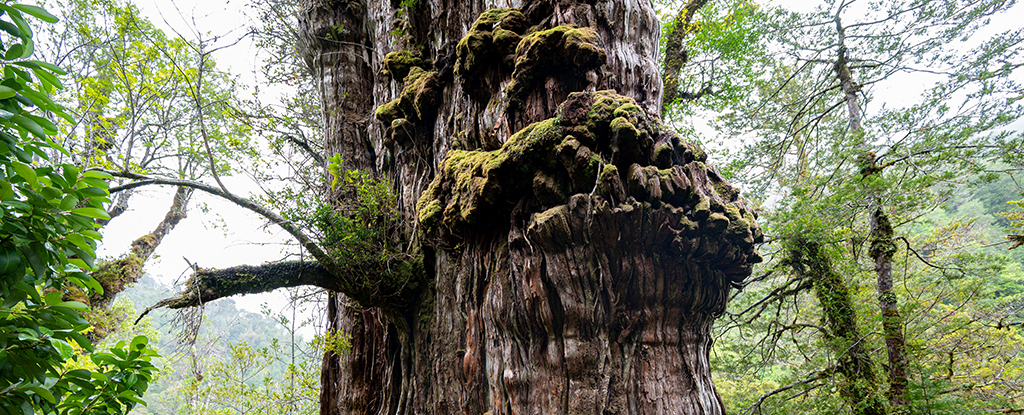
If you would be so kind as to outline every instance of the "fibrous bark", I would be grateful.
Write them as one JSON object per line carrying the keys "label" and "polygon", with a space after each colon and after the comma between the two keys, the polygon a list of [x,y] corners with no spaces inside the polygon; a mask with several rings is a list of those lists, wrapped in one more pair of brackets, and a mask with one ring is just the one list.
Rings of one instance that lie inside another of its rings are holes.
{"label": "fibrous bark", "polygon": [[[336,149],[352,148],[368,136],[376,173],[395,180],[401,211],[413,225],[406,234],[421,247],[428,281],[415,306],[407,308],[399,325],[341,297],[334,310],[333,324],[354,335],[352,357],[326,359],[323,413],[626,413],[720,413],[707,366],[710,323],[723,309],[730,284],[747,276],[760,233],[736,192],[707,165],[702,151],[664,132],[649,115],[660,111],[660,74],[656,64],[658,25],[649,4],[636,1],[584,3],[536,1],[510,4],[516,8],[489,10],[487,2],[331,3],[310,1],[305,4],[309,34],[340,26],[357,29],[313,52],[312,62],[322,62],[328,45],[371,44],[369,60],[351,63],[382,70],[369,79],[374,91],[372,112],[352,106],[326,110],[326,118],[361,120],[372,114],[367,136],[329,128],[327,139]],[[338,63],[324,62],[325,103],[366,90],[353,89],[367,81],[361,69],[353,72]],[[610,88],[614,93],[570,95]]]}

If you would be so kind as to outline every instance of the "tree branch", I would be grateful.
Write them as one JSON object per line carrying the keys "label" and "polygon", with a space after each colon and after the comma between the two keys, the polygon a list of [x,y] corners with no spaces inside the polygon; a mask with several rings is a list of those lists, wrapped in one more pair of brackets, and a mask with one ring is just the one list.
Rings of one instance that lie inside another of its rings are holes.
{"label": "tree branch", "polygon": [[175,297],[163,300],[159,304],[174,309],[197,306],[204,303],[239,294],[250,294],[268,292],[278,288],[294,287],[304,285],[311,285],[339,292],[343,288],[337,279],[322,265],[313,261],[288,261],[257,266],[244,265],[222,269],[199,269],[188,281],[185,291]]}
{"label": "tree branch", "polygon": [[279,226],[295,238],[303,248],[307,250],[315,259],[339,279],[341,285],[339,291],[350,292],[351,282],[341,271],[339,267],[333,259],[323,251],[324,250],[291,221],[266,208],[247,199],[213,186],[198,181],[141,175],[136,173],[105,171],[113,176],[131,179],[138,181],[110,189],[111,193],[145,185],[170,185],[187,187],[195,189],[226,199],[239,206],[258,214],[273,223]]}
{"label": "tree branch", "polygon": [[682,68],[690,59],[689,52],[682,47],[685,38],[697,30],[691,23],[697,11],[706,4],[708,0],[689,0],[679,12],[673,21],[672,29],[665,35],[666,41],[663,77],[664,92],[662,112],[663,115],[674,101],[678,98],[690,100],[698,98],[706,93],[711,93],[709,84],[696,93],[681,93],[679,89],[679,74]]}

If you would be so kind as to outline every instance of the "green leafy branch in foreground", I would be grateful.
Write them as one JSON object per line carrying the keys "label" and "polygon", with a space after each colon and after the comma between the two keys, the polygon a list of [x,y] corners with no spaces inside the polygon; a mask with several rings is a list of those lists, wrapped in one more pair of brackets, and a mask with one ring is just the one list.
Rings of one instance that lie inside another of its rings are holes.
{"label": "green leafy branch in foreground", "polygon": [[75,287],[101,293],[102,287],[87,272],[93,270],[97,242],[100,238],[95,219],[108,218],[102,203],[109,203],[107,179],[111,177],[103,172],[81,171],[72,164],[50,163],[51,157],[69,152],[50,138],[58,129],[46,116],[72,118],[49,96],[63,86],[57,76],[65,74],[58,66],[30,59],[34,50],[32,31],[26,18],[30,16],[52,23],[57,19],[40,7],[4,1],[0,6],[0,52],[3,77],[0,81],[0,283],[0,414],[37,414],[126,413],[140,401],[156,369],[149,361],[155,354],[145,337],[136,337],[127,348],[121,342],[108,353],[97,352],[89,356],[97,368],[69,370],[65,366],[78,359],[71,342],[90,352],[95,350],[83,333],[90,326],[81,313],[89,309],[84,303],[63,300],[68,289]]}

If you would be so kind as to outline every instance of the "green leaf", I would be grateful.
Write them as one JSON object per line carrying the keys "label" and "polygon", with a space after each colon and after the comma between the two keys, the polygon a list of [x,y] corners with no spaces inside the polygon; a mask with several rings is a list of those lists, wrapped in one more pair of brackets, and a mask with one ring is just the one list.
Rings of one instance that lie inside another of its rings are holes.
{"label": "green leaf", "polygon": [[63,85],[59,79],[45,69],[31,69],[36,75],[39,79],[59,88],[63,88]]}
{"label": "green leaf", "polygon": [[144,349],[148,344],[149,340],[146,336],[140,335],[135,337],[134,337],[130,344],[130,348],[135,349]]}
{"label": "green leaf", "polygon": [[8,181],[0,180],[0,200],[4,200],[9,199],[14,197],[15,195],[12,185]]}
{"label": "green leaf", "polygon": [[32,63],[49,70],[53,73],[59,75],[64,75],[68,73],[58,66],[50,63],[36,60],[27,60],[18,63]]}
{"label": "green leaf", "polygon": [[25,13],[40,19],[48,23],[56,23],[59,19],[46,11],[46,10],[40,7],[32,5],[18,4],[14,4],[13,7],[18,10]]}
{"label": "green leaf", "polygon": [[[85,251],[78,247],[73,245],[68,245],[67,248],[74,252],[77,258],[68,257],[69,260],[73,260],[75,259],[80,260],[85,264],[84,268],[91,270],[95,268],[94,260],[95,256],[89,252]],[[75,261],[75,265],[82,267],[83,264],[76,263]]]}
{"label": "green leaf", "polygon": [[39,137],[44,137],[46,134],[42,127],[34,121],[24,116],[19,114],[11,117],[11,121],[15,123],[19,126],[23,128],[27,131]]}
{"label": "green leaf", "polygon": [[73,194],[67,194],[62,200],[60,204],[61,210],[67,211],[72,209],[76,207],[80,202],[77,196]]}
{"label": "green leaf", "polygon": [[46,277],[48,268],[45,263],[37,254],[34,249],[28,246],[22,246],[20,249],[24,257],[28,260],[36,278],[41,279]]}
{"label": "green leaf", "polygon": [[82,302],[74,301],[65,301],[67,302],[62,302],[56,305],[58,306],[67,307],[79,311],[89,311],[90,307]]}
{"label": "green leaf", "polygon": [[88,178],[93,178],[107,180],[114,178],[112,175],[106,172],[98,170],[86,170],[82,175],[83,177]]}
{"label": "green leaf", "polygon": [[45,118],[29,114],[26,114],[25,116],[35,122],[43,128],[47,135],[56,134],[58,130],[55,124],[54,124],[49,120]]}
{"label": "green leaf", "polygon": [[45,294],[43,298],[46,305],[54,305],[59,304],[62,300],[62,293],[55,291]]}
{"label": "green leaf", "polygon": [[88,217],[105,220],[110,219],[110,217],[105,210],[99,208],[89,207],[85,207],[81,208],[77,208],[72,210],[73,213],[79,214]]}
{"label": "green leaf", "polygon": [[14,160],[11,164],[17,175],[23,178],[31,185],[35,186],[38,182],[38,178],[35,170],[31,167],[23,163]]}
{"label": "green leaf", "polygon": [[23,264],[21,257],[16,250],[8,250],[6,246],[5,247],[0,248],[0,276],[18,270]]}
{"label": "green leaf", "polygon": [[12,97],[16,95],[16,91],[15,90],[11,88],[6,86],[0,85],[0,99],[7,99]]}
{"label": "green leaf", "polygon": [[29,390],[42,397],[51,403],[56,404],[56,400],[51,392],[41,387],[35,386],[29,386],[25,388]]}
{"label": "green leaf", "polygon": [[5,31],[15,37],[22,38],[22,33],[17,26],[9,22],[0,19],[0,30]]}

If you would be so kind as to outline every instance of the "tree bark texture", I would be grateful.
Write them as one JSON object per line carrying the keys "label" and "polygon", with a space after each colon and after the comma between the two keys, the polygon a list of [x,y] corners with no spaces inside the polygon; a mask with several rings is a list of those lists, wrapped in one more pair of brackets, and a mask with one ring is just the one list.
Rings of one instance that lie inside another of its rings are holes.
{"label": "tree bark texture", "polygon": [[708,363],[711,323],[724,311],[730,287],[749,276],[751,264],[761,260],[753,245],[763,239],[752,210],[706,161],[703,151],[664,130],[656,118],[661,108],[661,80],[657,62],[659,27],[650,1],[373,1],[307,0],[303,3],[304,51],[323,93],[327,155],[341,154],[345,168],[366,170],[395,182],[407,253],[422,258],[424,272],[409,302],[388,315],[338,294],[328,309],[331,327],[352,335],[350,355],[324,357],[322,414],[565,414],[719,414],[724,410],[711,381]]}
{"label": "tree bark texture", "polygon": [[896,251],[896,245],[893,239],[893,230],[887,215],[882,209],[878,208],[872,213],[871,220],[870,254],[874,260],[877,279],[877,288],[879,303],[882,315],[883,329],[888,359],[889,379],[890,386],[889,397],[891,405],[895,408],[910,404],[905,397],[908,380],[906,371],[907,363],[903,330],[903,322],[897,306],[897,298],[893,288],[892,264],[894,255]]}

